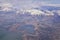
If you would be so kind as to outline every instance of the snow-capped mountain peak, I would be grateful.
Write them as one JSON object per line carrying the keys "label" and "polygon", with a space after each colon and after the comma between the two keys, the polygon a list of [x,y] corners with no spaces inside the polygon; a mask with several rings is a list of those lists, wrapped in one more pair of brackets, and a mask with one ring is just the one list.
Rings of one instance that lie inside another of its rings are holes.
{"label": "snow-capped mountain peak", "polygon": [[9,3],[2,3],[2,5],[0,5],[0,11],[11,11],[13,7],[13,5]]}
{"label": "snow-capped mountain peak", "polygon": [[30,10],[26,10],[26,12],[30,12],[32,16],[33,15],[40,15],[45,13],[40,10],[32,9],[28,9]]}

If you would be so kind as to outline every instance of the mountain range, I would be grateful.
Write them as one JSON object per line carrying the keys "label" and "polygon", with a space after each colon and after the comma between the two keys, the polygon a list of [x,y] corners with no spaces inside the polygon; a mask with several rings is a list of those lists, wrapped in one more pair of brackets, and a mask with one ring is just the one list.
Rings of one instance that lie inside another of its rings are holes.
{"label": "mountain range", "polygon": [[60,14],[59,10],[60,12],[60,7],[48,6],[44,6],[37,8],[25,9],[21,9],[17,10],[16,8],[10,7],[3,7],[3,9],[0,5],[0,40],[60,40],[60,30],[59,32],[60,28]]}

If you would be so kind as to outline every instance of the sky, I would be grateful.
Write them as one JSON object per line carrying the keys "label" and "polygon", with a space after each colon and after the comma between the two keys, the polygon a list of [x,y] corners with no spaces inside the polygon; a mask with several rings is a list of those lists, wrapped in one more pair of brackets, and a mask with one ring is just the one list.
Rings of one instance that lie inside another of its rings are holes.
{"label": "sky", "polygon": [[56,4],[60,4],[60,0],[0,0],[0,2],[9,2],[13,3],[11,2],[15,3],[16,2],[17,3],[22,2],[20,3],[25,2],[25,3],[32,2],[36,2],[34,1],[40,2],[44,2]]}
{"label": "sky", "polygon": [[60,0],[0,0],[0,5],[3,5],[1,3],[5,4],[9,4],[9,2],[12,6],[13,5],[18,8],[29,8],[36,7],[44,5],[55,6],[59,6],[60,8]]}

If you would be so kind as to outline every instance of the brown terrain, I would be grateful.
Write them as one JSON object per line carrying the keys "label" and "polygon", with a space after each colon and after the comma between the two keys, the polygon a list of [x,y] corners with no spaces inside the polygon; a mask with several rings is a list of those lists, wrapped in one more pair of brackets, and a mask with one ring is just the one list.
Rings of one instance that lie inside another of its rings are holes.
{"label": "brown terrain", "polygon": [[[9,14],[7,13],[7,14],[4,14],[4,16],[2,14],[0,15],[0,32],[1,30],[5,32],[6,35],[3,37],[3,39],[0,40],[4,40],[5,39],[5,40],[8,40],[9,39],[9,40],[60,40],[60,23],[57,22],[55,22],[56,17],[55,16],[44,16],[44,15],[40,15],[39,17],[38,15],[26,15],[26,14],[18,14],[16,15],[14,12],[13,14]],[[19,35],[20,35],[20,33],[22,33],[21,35],[23,36],[20,37]],[[7,31],[6,33],[5,31]],[[15,34],[15,33],[17,33]],[[12,38],[14,38],[12,39]],[[2,16],[1,15],[2,15]],[[57,20],[58,21],[58,20]],[[6,36],[7,35],[7,36]],[[22,37],[22,38],[21,37]],[[10,38],[10,39],[9,38]],[[16,39],[15,39],[16,38]]]}

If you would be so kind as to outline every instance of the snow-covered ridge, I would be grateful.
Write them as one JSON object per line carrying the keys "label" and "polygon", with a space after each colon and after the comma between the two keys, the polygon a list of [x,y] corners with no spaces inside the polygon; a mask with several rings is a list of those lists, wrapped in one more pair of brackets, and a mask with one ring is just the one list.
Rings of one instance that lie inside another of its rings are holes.
{"label": "snow-covered ridge", "polygon": [[20,13],[21,14],[29,13],[27,14],[36,15],[40,15],[53,16],[56,12],[59,16],[60,14],[60,10],[55,10],[51,11],[47,10],[41,11],[43,10],[33,9],[34,8],[30,9],[21,9],[19,10],[15,9],[13,5],[8,3],[4,3],[6,4],[1,4],[0,7],[0,11],[6,11],[6,12],[10,11],[14,11],[15,10],[17,15],[18,14]]}
{"label": "snow-covered ridge", "polygon": [[40,15],[45,13],[40,10],[32,9],[28,9],[30,10],[26,10],[26,12],[30,12],[32,16],[33,15]]}
{"label": "snow-covered ridge", "polygon": [[[29,13],[32,15],[44,15],[48,16],[52,15],[53,17],[54,13],[53,12],[46,10],[45,11],[45,12],[41,10],[33,9],[28,9],[24,10],[20,10],[21,13],[22,11],[22,14]],[[18,14],[20,12],[18,11],[17,11]]]}

